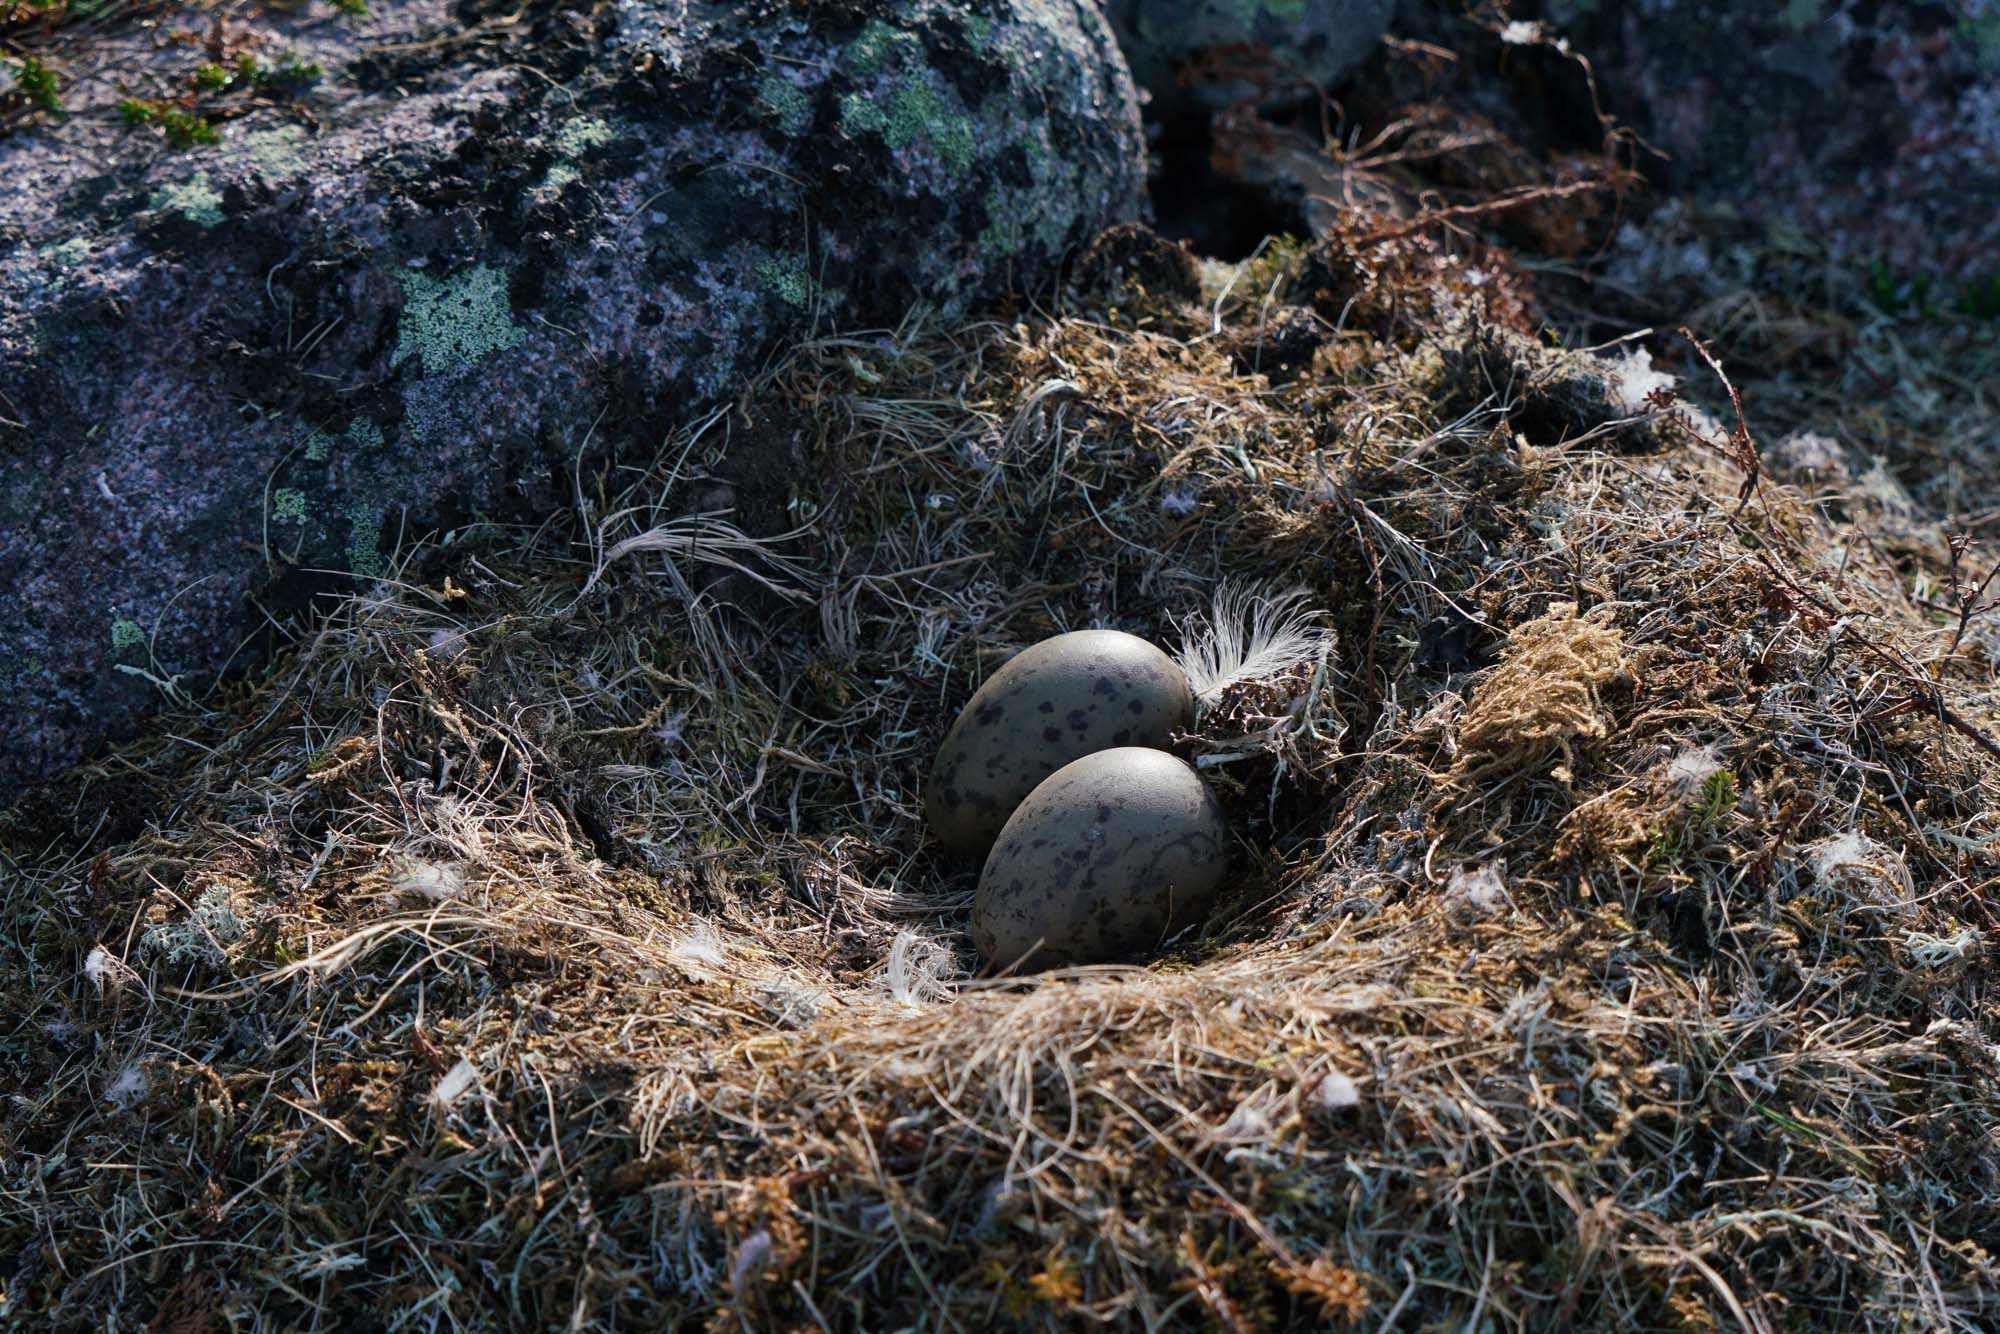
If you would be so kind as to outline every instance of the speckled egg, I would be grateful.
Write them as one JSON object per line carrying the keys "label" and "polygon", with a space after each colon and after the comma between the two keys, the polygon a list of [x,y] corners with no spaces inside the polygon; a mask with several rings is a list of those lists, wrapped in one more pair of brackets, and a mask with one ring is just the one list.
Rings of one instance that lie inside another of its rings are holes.
{"label": "speckled egg", "polygon": [[1097,752],[1065,765],[1034,789],[1009,818],[987,860],[976,892],[971,922],[974,943],[983,958],[1001,969],[1020,963],[1026,969],[1105,961],[1144,951],[1207,914],[1228,870],[1229,845],[1224,813],[1204,782],[1190,766],[1166,751],[1122,746]]}
{"label": "speckled egg", "polygon": [[1190,726],[1193,702],[1185,676],[1168,655],[1143,639],[1114,630],[1085,630],[1055,636],[1018,653],[981,686],[958,717],[941,745],[926,796],[927,819],[938,840],[951,849],[976,853],[988,848],[1018,804],[1043,780],[1073,759],[1114,746],[1165,746],[1172,732]]}

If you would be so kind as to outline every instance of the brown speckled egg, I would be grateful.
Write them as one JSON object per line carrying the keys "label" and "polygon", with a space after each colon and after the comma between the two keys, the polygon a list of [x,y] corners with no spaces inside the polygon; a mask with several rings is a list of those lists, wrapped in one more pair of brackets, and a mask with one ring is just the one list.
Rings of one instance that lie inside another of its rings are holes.
{"label": "brown speckled egg", "polygon": [[1003,969],[1019,963],[1026,969],[1105,961],[1147,950],[1207,913],[1227,871],[1230,849],[1224,812],[1193,768],[1167,752],[1136,746],[1096,751],[1061,768],[1033,790],[1008,820],[986,862],[975,897],[971,922],[973,942],[986,961]]}
{"label": "brown speckled egg", "polygon": [[1190,726],[1193,702],[1184,674],[1168,655],[1143,639],[1114,630],[1086,630],[1057,635],[1017,654],[982,685],[956,719],[939,752],[926,795],[926,816],[938,840],[951,849],[978,853],[988,848],[1018,804],[1045,778],[1076,758],[1114,746],[1165,746],[1172,732]]}

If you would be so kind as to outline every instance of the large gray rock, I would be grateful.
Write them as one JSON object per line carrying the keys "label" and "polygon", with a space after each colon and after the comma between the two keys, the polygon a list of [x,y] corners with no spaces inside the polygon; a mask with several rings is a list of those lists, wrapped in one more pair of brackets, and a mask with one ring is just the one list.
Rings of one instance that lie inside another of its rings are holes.
{"label": "large gray rock", "polygon": [[1134,88],[1092,0],[831,0],[810,4],[622,0],[613,7],[417,2],[353,31],[280,14],[265,21],[328,71],[291,116],[252,109],[211,146],[173,153],[72,89],[72,119],[0,143],[0,568],[8,571],[11,614],[0,618],[0,796],[133,726],[169,691],[195,692],[318,588],[383,574],[396,541],[484,514],[527,513],[569,501],[580,450],[656,447],[662,433],[722,398],[777,347],[813,331],[893,321],[919,301],[951,311],[1049,279],[1067,250],[1140,208],[1144,163]]}
{"label": "large gray rock", "polygon": [[[1296,97],[1315,85],[1324,90],[1355,69],[1376,49],[1394,7],[1394,0],[1108,0],[1104,7],[1118,34],[1136,82],[1167,111],[1190,101],[1211,109],[1259,90],[1277,97]],[[1212,78],[1202,67],[1203,60],[1216,60],[1218,67],[1245,63],[1285,81],[1260,90],[1240,80]]]}
{"label": "large gray rock", "polygon": [[[1858,262],[1878,261],[1892,272],[1934,274],[1960,293],[2000,276],[2000,7],[1984,0],[1920,4],[1857,0],[1807,0],[1753,5],[1736,0],[1548,0],[1547,26],[1592,60],[1606,103],[1667,156],[1640,163],[1645,173],[1671,192],[1734,207],[1749,218],[1791,226]],[[1555,61],[1514,47],[1507,66],[1524,78],[1520,94],[1546,106]],[[1404,0],[1397,30],[1428,36],[1447,7],[1432,0]],[[1460,21],[1436,39],[1460,49],[1478,32]]]}

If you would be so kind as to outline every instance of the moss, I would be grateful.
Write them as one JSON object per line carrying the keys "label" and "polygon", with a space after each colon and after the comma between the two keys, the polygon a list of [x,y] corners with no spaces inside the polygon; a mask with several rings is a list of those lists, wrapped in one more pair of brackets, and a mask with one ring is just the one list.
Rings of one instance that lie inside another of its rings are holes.
{"label": "moss", "polygon": [[350,424],[345,434],[350,442],[363,449],[376,449],[381,447],[384,440],[383,431],[378,424],[366,418],[356,418]]}
{"label": "moss", "polygon": [[783,77],[774,74],[767,76],[760,82],[758,93],[760,103],[775,117],[781,130],[788,136],[797,137],[804,134],[812,127],[813,115],[811,103],[801,90]]}
{"label": "moss", "polygon": [[63,110],[58,76],[42,61],[29,55],[17,62],[0,62],[0,68],[9,68],[13,75],[16,88],[29,103],[51,114],[59,114]]}
{"label": "moss", "polygon": [[325,433],[317,431],[309,431],[304,442],[303,456],[307,462],[323,462],[330,457],[332,441]]}
{"label": "moss", "polygon": [[143,627],[130,619],[119,617],[114,618],[110,626],[110,639],[114,650],[121,651],[144,645],[147,637]]}
{"label": "moss", "polygon": [[172,210],[180,213],[191,221],[205,228],[212,228],[224,221],[222,196],[213,190],[205,173],[198,173],[185,182],[161,186],[149,198],[149,207],[155,210]]}
{"label": "moss", "polygon": [[791,306],[802,308],[809,303],[811,291],[810,278],[802,257],[792,254],[767,254],[758,258],[754,268],[763,287]]}
{"label": "moss", "polygon": [[398,342],[390,364],[398,367],[413,354],[421,359],[427,372],[474,364],[493,352],[518,346],[526,335],[513,321],[503,272],[488,265],[477,265],[460,274],[439,280],[417,271],[402,271],[396,275],[404,290],[405,302],[398,326]]}
{"label": "moss", "polygon": [[162,101],[146,101],[128,98],[118,103],[118,110],[127,124],[137,127],[152,126],[162,130],[170,147],[180,149],[219,142],[219,133],[204,117]]}
{"label": "moss", "polygon": [[304,523],[306,516],[306,500],[303,492],[295,488],[280,488],[273,493],[272,521],[282,523]]}

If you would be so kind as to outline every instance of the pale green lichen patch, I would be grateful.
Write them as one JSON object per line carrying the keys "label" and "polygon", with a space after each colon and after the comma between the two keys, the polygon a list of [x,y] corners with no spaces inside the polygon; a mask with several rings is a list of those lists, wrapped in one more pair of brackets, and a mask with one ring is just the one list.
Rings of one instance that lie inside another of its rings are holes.
{"label": "pale green lichen patch", "polygon": [[363,449],[379,449],[385,439],[380,425],[366,418],[357,417],[350,424],[345,434],[348,441]]}
{"label": "pale green lichen patch", "polygon": [[149,207],[156,211],[172,209],[202,227],[211,228],[224,221],[222,196],[213,190],[205,173],[198,173],[185,182],[160,186],[149,198]]}
{"label": "pale green lichen patch", "polygon": [[848,94],[841,99],[840,108],[842,129],[850,135],[884,132],[887,126],[887,119],[883,111],[866,98],[856,94]]}
{"label": "pale green lichen patch", "polygon": [[941,160],[958,170],[970,166],[977,156],[976,139],[972,125],[966,118],[952,114],[920,73],[892,94],[884,137],[892,148],[900,150],[922,138],[927,139]]}
{"label": "pale green lichen patch", "polygon": [[303,447],[303,454],[306,461],[313,462],[324,462],[330,457],[332,442],[330,437],[319,431],[313,430],[308,432]]}
{"label": "pale green lichen patch", "polygon": [[556,142],[558,152],[562,157],[572,159],[579,157],[588,151],[608,144],[616,135],[608,122],[592,117],[578,117],[567,122],[558,132]]}
{"label": "pale green lichen patch", "polygon": [[366,505],[357,502],[347,511],[352,525],[346,548],[346,554],[350,570],[360,578],[379,578],[387,570],[378,548],[381,534],[380,521]]}
{"label": "pale green lichen patch", "polygon": [[294,488],[280,488],[274,492],[272,504],[272,521],[280,523],[304,523],[306,516],[306,498],[301,490]]}
{"label": "pale green lichen patch", "polygon": [[307,165],[299,150],[306,138],[305,129],[295,125],[285,125],[268,130],[251,133],[245,136],[233,157],[267,179],[278,179],[298,174],[306,169]]}
{"label": "pale green lichen patch", "polygon": [[761,284],[783,301],[796,307],[804,307],[810,301],[811,289],[810,278],[803,259],[793,254],[769,254],[758,257],[755,266]]}
{"label": "pale green lichen patch", "polygon": [[547,170],[542,181],[530,192],[541,202],[550,202],[571,184],[583,178],[578,160],[587,152],[611,142],[616,133],[607,122],[593,117],[578,117],[566,123],[557,133],[555,142],[559,157]]}
{"label": "pale green lichen patch", "polygon": [[780,129],[789,136],[798,137],[811,128],[813,117],[811,102],[799,88],[784,78],[774,74],[765,77],[759,84],[758,97],[764,109],[777,120]]}
{"label": "pale green lichen patch", "polygon": [[110,637],[114,650],[121,651],[143,645],[147,637],[143,627],[131,620],[123,617],[115,617],[110,626]]}
{"label": "pale green lichen patch", "polygon": [[66,270],[84,262],[91,252],[91,244],[86,238],[74,237],[45,248],[42,253],[45,259],[54,267],[61,270]]}
{"label": "pale green lichen patch", "polygon": [[441,280],[420,272],[404,271],[396,275],[406,294],[398,329],[398,343],[390,364],[398,367],[413,354],[421,359],[427,372],[474,364],[493,352],[518,347],[524,340],[525,332],[513,322],[504,273],[486,264]]}
{"label": "pale green lichen patch", "polygon": [[560,159],[549,167],[542,181],[535,189],[535,194],[544,199],[551,199],[568,186],[581,178],[581,171],[574,163]]}
{"label": "pale green lichen patch", "polygon": [[888,64],[908,59],[920,59],[923,51],[922,42],[915,34],[894,28],[878,20],[870,20],[843,54],[844,63],[855,72],[865,74],[875,73]]}

